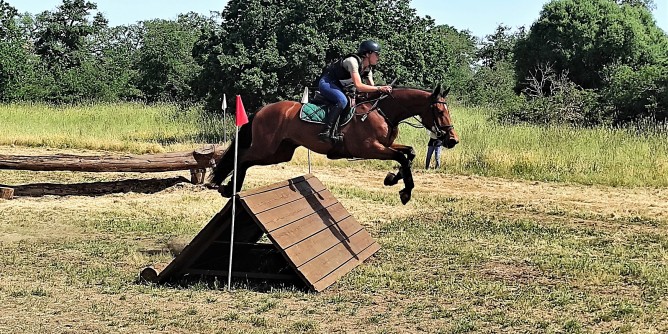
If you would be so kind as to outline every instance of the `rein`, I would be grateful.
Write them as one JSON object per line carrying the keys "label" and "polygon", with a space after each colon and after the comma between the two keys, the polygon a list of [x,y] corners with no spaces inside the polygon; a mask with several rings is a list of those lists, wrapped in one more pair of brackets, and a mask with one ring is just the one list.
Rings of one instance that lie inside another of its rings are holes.
{"label": "rein", "polygon": [[373,103],[370,109],[365,112],[361,113],[355,112],[355,116],[361,116],[362,121],[365,121],[369,114],[376,110],[377,110],[379,114],[383,117],[390,127],[390,128],[394,128],[392,123],[387,116],[382,110],[382,109],[378,107],[378,103],[382,100],[391,95],[387,94],[384,94],[377,98],[372,99],[358,103],[352,107],[356,109],[357,105],[369,104]]}
{"label": "rein", "polygon": [[[365,121],[369,114],[377,110],[379,114],[383,117],[390,128],[394,128],[403,123],[415,128],[426,128],[415,115],[411,117],[419,123],[415,124],[404,120],[395,125],[393,123],[378,105],[380,101],[388,97],[391,97],[391,94],[382,94],[380,97],[357,103],[352,107],[356,109],[357,106],[365,104],[372,104],[370,109],[362,113],[355,112],[355,116],[361,116],[361,120]],[[427,129],[431,132],[435,134],[439,137],[447,135],[447,131],[454,129],[454,125],[450,124],[442,125],[438,124],[437,110],[434,106],[438,104],[446,105],[446,101],[432,101],[429,106],[434,122],[435,131],[431,129]],[[405,111],[409,111],[405,106],[400,106]]]}

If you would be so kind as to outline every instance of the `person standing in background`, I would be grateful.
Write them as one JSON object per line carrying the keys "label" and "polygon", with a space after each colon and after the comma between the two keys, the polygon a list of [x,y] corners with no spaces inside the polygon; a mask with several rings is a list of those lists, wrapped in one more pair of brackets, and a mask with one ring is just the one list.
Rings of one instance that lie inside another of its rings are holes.
{"label": "person standing in background", "polygon": [[428,144],[426,159],[425,169],[429,170],[432,155],[434,155],[435,165],[435,169],[440,168],[441,152],[442,146],[443,144],[442,140],[438,139],[435,133],[428,130],[430,137]]}

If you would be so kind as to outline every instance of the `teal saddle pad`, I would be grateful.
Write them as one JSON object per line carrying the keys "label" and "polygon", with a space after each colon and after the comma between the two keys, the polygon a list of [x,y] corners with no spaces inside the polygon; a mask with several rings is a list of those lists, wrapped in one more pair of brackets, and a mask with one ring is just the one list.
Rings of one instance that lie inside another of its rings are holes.
{"label": "teal saddle pad", "polygon": [[[302,105],[300,112],[300,119],[304,121],[319,124],[324,124],[324,120],[326,113],[329,108],[327,105],[323,106],[310,103],[307,103]],[[353,109],[344,109],[340,115],[339,120],[339,126],[342,127],[351,121],[353,114]]]}

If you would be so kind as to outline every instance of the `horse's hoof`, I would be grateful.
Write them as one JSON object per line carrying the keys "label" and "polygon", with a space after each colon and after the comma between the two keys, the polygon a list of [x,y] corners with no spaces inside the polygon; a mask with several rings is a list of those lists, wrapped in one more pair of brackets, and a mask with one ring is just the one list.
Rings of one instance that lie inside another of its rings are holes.
{"label": "horse's hoof", "polygon": [[226,185],[225,186],[219,187],[218,190],[221,195],[226,198],[228,198],[232,197],[232,186]]}
{"label": "horse's hoof", "polygon": [[403,190],[399,192],[401,201],[404,205],[408,203],[411,198],[411,192],[409,191]]}
{"label": "horse's hoof", "polygon": [[390,172],[389,171],[384,180],[384,185],[386,186],[390,186],[395,185],[399,182],[396,179],[396,174]]}
{"label": "horse's hoof", "polygon": [[205,183],[204,186],[208,189],[218,189],[219,187],[219,185],[212,183]]}

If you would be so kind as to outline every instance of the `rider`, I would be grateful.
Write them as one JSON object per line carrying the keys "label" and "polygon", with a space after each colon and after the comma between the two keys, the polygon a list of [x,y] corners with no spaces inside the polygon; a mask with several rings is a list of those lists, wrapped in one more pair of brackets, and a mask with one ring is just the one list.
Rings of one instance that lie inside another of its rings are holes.
{"label": "rider", "polygon": [[[389,86],[375,86],[373,81],[372,72],[372,67],[376,65],[378,61],[381,48],[377,42],[368,40],[361,43],[356,54],[350,54],[331,64],[326,68],[319,80],[319,90],[322,96],[330,102],[331,106],[324,120],[325,125],[318,137],[321,141],[326,141],[330,140],[335,143],[342,140],[342,135],[334,133],[335,124],[341,112],[348,102],[344,91],[375,92],[391,93],[393,87]],[[365,78],[368,84],[363,82],[361,78]]]}

